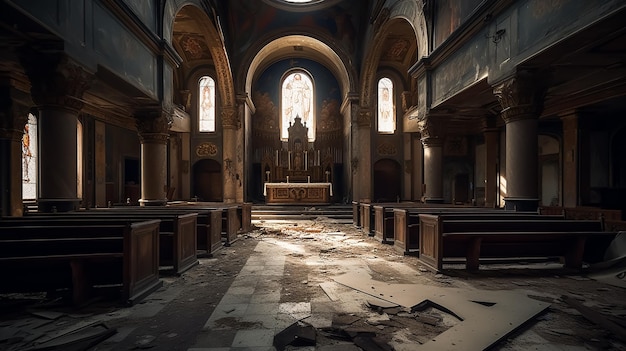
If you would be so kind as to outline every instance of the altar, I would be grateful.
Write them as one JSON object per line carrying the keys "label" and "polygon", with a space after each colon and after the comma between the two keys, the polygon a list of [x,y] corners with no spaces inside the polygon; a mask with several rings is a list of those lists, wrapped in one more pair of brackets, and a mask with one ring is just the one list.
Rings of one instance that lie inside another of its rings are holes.
{"label": "altar", "polygon": [[332,183],[265,183],[263,193],[266,199],[266,204],[330,204],[332,196]]}
{"label": "altar", "polygon": [[315,147],[308,139],[308,128],[301,123],[301,118],[296,116],[293,123],[290,123],[288,130],[288,140],[270,153],[266,152],[263,161],[263,194],[267,204],[331,204],[333,196],[332,181],[333,157],[329,154],[323,155],[320,149]]}

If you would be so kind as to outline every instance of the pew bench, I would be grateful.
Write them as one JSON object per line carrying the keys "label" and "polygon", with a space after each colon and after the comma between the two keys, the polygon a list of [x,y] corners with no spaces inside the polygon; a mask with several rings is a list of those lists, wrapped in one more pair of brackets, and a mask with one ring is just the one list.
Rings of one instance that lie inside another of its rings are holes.
{"label": "pew bench", "polygon": [[452,219],[442,215],[419,214],[420,246],[419,260],[426,266],[435,271],[442,271],[444,262],[448,259],[457,258],[465,258],[466,270],[478,270],[480,259],[493,258],[520,260],[537,257],[563,257],[565,262],[565,267],[581,269],[586,252],[602,252],[602,247],[606,248],[617,233],[603,231],[601,221],[538,219]]}
{"label": "pew bench", "polygon": [[[156,207],[140,206],[119,206],[121,207],[103,208],[99,208],[87,210],[74,211],[69,213],[87,216],[96,215],[105,215],[114,216],[135,214],[138,215],[166,215],[192,213],[197,213],[197,234],[196,247],[198,250],[197,257],[211,256],[218,250],[224,246],[222,240],[222,209],[192,208],[173,206]],[[53,216],[59,214],[39,213],[30,214],[26,217]]]}
{"label": "pew bench", "polygon": [[436,207],[432,208],[393,208],[393,222],[394,248],[400,252],[407,255],[415,255],[419,254],[419,214],[440,214],[452,219],[452,216],[457,219],[478,219],[482,220],[495,218],[500,219],[563,219],[563,215],[557,216],[547,216],[539,215],[535,212],[521,212],[505,211],[501,209],[492,209],[472,207],[460,207],[456,208],[444,207],[442,208]]}
{"label": "pew bench", "polygon": [[238,234],[244,232],[250,231],[252,227],[251,222],[251,203],[235,204],[225,204],[215,205],[217,204],[203,205],[202,203],[190,204],[181,203],[183,204],[172,205],[171,208],[190,210],[202,209],[203,210],[216,210],[221,211],[222,216],[221,219],[221,236],[224,242],[224,246],[229,246],[238,239]]}
{"label": "pew bench", "polygon": [[107,286],[115,288],[123,301],[129,304],[136,303],[163,285],[159,278],[158,261],[159,220],[149,220],[133,223],[98,225],[76,225],[72,224],[53,226],[8,226],[0,227],[0,269],[3,273],[0,292],[6,293],[25,292],[51,292],[57,290],[69,290],[74,304],[81,305],[90,299],[99,287]]}
{"label": "pew bench", "polygon": [[8,217],[0,220],[0,227],[10,225],[21,225],[26,226],[31,225],[50,226],[81,225],[99,225],[122,224],[129,222],[143,221],[156,219],[160,221],[159,236],[159,263],[161,267],[172,266],[174,273],[180,275],[198,263],[197,254],[197,213],[154,213],[150,212],[134,213],[127,212],[121,213],[114,213],[103,211],[83,211],[79,212],[70,212],[21,217]]}

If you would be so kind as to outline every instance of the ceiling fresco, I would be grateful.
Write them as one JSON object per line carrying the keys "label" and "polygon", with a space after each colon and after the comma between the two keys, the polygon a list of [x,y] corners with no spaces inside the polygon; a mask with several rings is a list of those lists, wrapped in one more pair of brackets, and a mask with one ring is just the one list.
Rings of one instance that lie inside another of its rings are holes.
{"label": "ceiling fresco", "polygon": [[264,2],[256,0],[236,0],[229,1],[230,23],[229,28],[237,53],[245,52],[257,39],[271,32],[280,31],[284,35],[302,28],[315,33],[320,31],[329,35],[350,54],[354,54],[357,49],[356,45],[359,34],[359,18],[363,18],[367,10],[367,6],[360,2],[350,1],[345,1],[338,4],[313,11],[302,11],[292,12],[269,5]]}

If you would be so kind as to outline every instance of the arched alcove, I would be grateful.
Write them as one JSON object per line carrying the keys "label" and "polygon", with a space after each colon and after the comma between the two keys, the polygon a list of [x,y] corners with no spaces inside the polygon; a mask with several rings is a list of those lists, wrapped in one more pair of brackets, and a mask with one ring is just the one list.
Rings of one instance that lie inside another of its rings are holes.
{"label": "arched alcove", "polygon": [[195,163],[193,167],[193,176],[192,195],[200,201],[223,201],[222,174],[220,165],[217,161],[209,159],[203,159]]}
{"label": "arched alcove", "polygon": [[375,202],[394,202],[400,199],[401,193],[402,170],[400,165],[397,161],[390,159],[380,159],[374,165],[374,173],[373,177],[374,183],[374,196]]}

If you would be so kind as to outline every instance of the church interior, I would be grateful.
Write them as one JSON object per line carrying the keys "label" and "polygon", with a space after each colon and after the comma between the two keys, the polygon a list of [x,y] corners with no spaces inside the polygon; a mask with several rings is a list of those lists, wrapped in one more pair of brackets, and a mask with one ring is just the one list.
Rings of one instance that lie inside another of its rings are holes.
{"label": "church interior", "polygon": [[461,257],[468,271],[475,271],[490,259],[558,256],[565,267],[579,269],[590,262],[623,258],[626,220],[626,2],[619,0],[78,0],[0,0],[0,268],[20,272],[26,279],[12,278],[0,289],[0,294],[69,286],[74,304],[87,301],[95,284],[122,284],[122,299],[140,301],[163,286],[159,271],[165,259],[177,274],[197,268],[198,259],[241,244],[241,237],[262,227],[261,212],[274,210],[273,219],[290,220],[313,209],[350,210],[350,224],[370,238],[418,260],[428,271],[441,272],[449,257]]}

